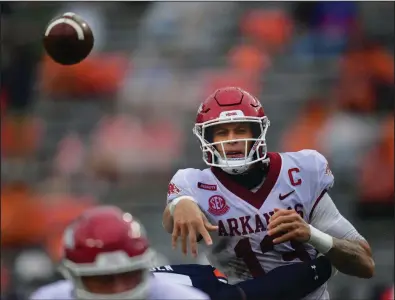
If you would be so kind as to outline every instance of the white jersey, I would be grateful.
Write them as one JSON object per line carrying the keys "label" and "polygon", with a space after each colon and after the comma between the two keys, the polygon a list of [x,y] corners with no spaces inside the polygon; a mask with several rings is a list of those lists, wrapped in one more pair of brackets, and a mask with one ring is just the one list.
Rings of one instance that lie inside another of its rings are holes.
{"label": "white jersey", "polygon": [[[241,186],[231,180],[231,176],[217,168],[179,170],[172,179],[169,185],[168,198],[168,203],[181,196],[191,196],[197,203],[211,223],[219,227],[217,235],[212,236],[213,246],[207,249],[206,254],[210,263],[224,273],[232,284],[264,274],[277,267],[296,262],[310,260],[316,257],[317,252],[311,245],[292,242],[273,245],[272,238],[267,235],[267,227],[270,216],[274,214],[274,208],[295,209],[308,223],[317,204],[328,189],[333,186],[334,178],[328,166],[327,160],[319,152],[312,150],[303,150],[298,152],[276,153],[268,153],[270,160],[270,167],[266,178],[260,186],[252,191]],[[308,297],[313,299],[328,298],[325,284]]]}
{"label": "white jersey", "polygon": [[[186,285],[173,283],[159,278],[152,277],[150,279],[148,300],[181,300],[185,299],[192,300],[196,299],[201,300],[210,300],[209,296],[197,289]],[[65,280],[62,280],[46,285],[40,288],[30,296],[30,300],[74,300],[76,299],[73,294],[73,285],[71,281]]]}

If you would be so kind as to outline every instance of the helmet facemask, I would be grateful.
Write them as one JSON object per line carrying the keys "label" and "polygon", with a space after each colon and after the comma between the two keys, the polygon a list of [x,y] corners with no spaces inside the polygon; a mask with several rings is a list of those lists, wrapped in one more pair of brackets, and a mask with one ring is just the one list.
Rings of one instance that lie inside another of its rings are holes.
{"label": "helmet facemask", "polygon": [[[218,167],[230,174],[241,174],[248,170],[250,166],[258,162],[265,162],[267,159],[267,148],[265,139],[267,130],[270,123],[266,116],[262,117],[244,117],[236,117],[216,119],[195,125],[193,131],[200,141],[203,154],[203,159],[206,164],[213,167]],[[230,140],[226,140],[218,142],[213,142],[212,130],[214,126],[221,124],[236,123],[242,123],[246,122],[250,124],[253,134],[253,138],[245,138]],[[244,155],[237,157],[227,157],[225,150],[225,144],[235,142],[245,142]],[[218,151],[219,148],[223,151]],[[224,153],[222,156],[220,152]]]}

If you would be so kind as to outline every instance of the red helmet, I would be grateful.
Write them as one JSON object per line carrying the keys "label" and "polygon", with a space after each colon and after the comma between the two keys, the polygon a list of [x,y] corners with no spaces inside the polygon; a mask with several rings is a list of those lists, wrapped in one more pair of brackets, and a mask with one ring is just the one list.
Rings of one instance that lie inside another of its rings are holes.
{"label": "red helmet", "polygon": [[61,263],[60,270],[66,278],[72,281],[74,285],[77,298],[82,299],[97,299],[103,297],[103,294],[94,293],[87,290],[81,278],[87,276],[113,275],[135,271],[142,271],[141,281],[131,289],[125,292],[107,295],[109,294],[104,295],[106,299],[142,299],[147,292],[148,287],[149,269],[153,265],[154,255],[152,250],[151,250],[142,225],[134,219],[132,215],[124,212],[116,207],[108,206],[102,206],[88,210],[65,230],[63,242],[64,255]]}
{"label": "red helmet", "polygon": [[[269,124],[270,124],[258,99],[243,89],[236,87],[225,87],[217,90],[204,101],[199,107],[193,132],[199,139],[203,153],[203,159],[206,164],[210,166],[218,167],[231,174],[237,174],[245,172],[253,163],[267,160],[267,150],[265,137]],[[246,148],[244,157],[235,159],[233,158],[222,157],[216,148],[217,145],[223,147],[223,144],[235,141],[236,140],[230,140],[214,143],[210,133],[210,127],[221,124],[234,122],[250,122],[253,133],[253,138],[241,139],[246,142]],[[247,149],[247,141],[253,141],[252,149]]]}

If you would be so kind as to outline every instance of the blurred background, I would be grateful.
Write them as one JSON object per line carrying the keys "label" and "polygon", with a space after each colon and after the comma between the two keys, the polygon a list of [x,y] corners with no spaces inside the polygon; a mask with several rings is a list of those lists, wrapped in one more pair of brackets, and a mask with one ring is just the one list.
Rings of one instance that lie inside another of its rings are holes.
{"label": "blurred background", "polygon": [[[305,2],[95,2],[25,2],[1,3],[1,246],[1,299],[24,299],[38,285],[49,282],[58,276],[53,264],[59,257],[60,235],[66,224],[86,208],[101,203],[113,203],[131,211],[145,224],[153,245],[161,256],[161,263],[192,262],[171,250],[170,237],[162,229],[161,220],[169,180],[178,168],[191,167],[204,168],[198,143],[192,132],[198,104],[218,86],[240,86],[259,97],[272,124],[268,132],[269,151],[294,151],[306,148],[317,149],[329,159],[336,181],[332,196],[341,211],[371,243],[376,263],[376,276],[370,281],[339,275],[330,282],[331,299],[392,299],[389,288],[393,287],[394,147],[394,2]],[[41,40],[46,24],[55,16],[68,11],[78,13],[90,24],[95,36],[95,47],[89,58],[75,66],[65,67],[55,64],[44,53]]]}

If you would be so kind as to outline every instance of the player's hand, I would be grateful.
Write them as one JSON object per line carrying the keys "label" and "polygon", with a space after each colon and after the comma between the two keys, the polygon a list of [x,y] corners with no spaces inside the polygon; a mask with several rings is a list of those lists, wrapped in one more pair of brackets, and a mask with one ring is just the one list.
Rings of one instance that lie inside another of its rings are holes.
{"label": "player's hand", "polygon": [[274,209],[274,213],[269,222],[268,229],[268,236],[277,236],[273,241],[274,244],[278,244],[292,240],[300,242],[307,242],[310,238],[310,234],[311,234],[309,225],[305,221],[295,210],[279,209]]}
{"label": "player's hand", "polygon": [[182,251],[186,256],[187,252],[187,243],[189,239],[190,249],[193,256],[197,258],[198,251],[197,238],[200,234],[207,245],[212,245],[212,240],[209,231],[216,231],[219,227],[211,225],[200,209],[197,204],[189,200],[185,200],[178,203],[174,209],[173,218],[174,223],[172,237],[172,243],[173,249],[176,249],[178,237],[181,235]]}

